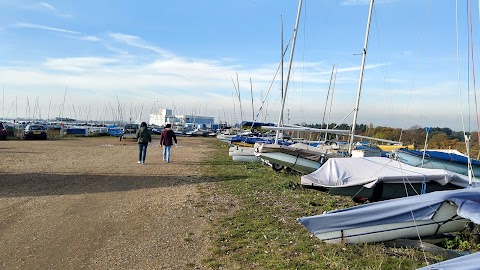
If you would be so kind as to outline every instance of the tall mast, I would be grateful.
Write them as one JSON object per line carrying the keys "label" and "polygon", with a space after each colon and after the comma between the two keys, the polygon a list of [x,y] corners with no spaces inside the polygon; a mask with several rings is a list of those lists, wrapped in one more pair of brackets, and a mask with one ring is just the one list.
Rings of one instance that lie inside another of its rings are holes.
{"label": "tall mast", "polygon": [[[330,119],[332,107],[334,94],[335,89],[336,77],[337,71],[337,67],[335,64],[334,67],[335,73],[334,71],[333,85],[331,88],[331,95],[329,108],[329,112],[328,117],[326,123],[326,128],[328,131],[329,127]],[[324,141],[327,141],[328,133],[329,132],[325,132],[325,136]]]}
{"label": "tall mast", "polygon": [[[295,26],[291,51],[287,76],[287,80],[285,86],[285,87],[282,92],[283,92],[282,99],[282,103],[278,124],[279,126],[283,125],[283,114],[287,92],[290,76],[294,53],[299,22],[301,13],[301,9],[303,0],[299,0],[296,22]],[[280,131],[278,129],[276,133],[275,144],[278,144],[278,139]],[[283,86],[283,66],[282,68],[282,88]],[[283,55],[282,57],[282,63],[283,61]],[[283,52],[283,47],[282,50]]]}
{"label": "tall mast", "polygon": [[364,67],[366,58],[368,42],[371,18],[373,8],[374,0],[371,0],[370,3],[369,11],[366,30],[364,45],[362,55],[362,60],[359,79],[357,91],[356,103],[355,106],[352,126],[351,131],[351,136],[350,140],[348,153],[351,155],[353,147],[356,123],[357,122],[357,118],[359,107],[360,97],[362,85],[364,71]]}
{"label": "tall mast", "polygon": [[[285,52],[284,52],[283,33],[283,16],[281,16],[281,60],[280,64],[281,70],[281,96],[283,100],[284,82],[284,58]],[[280,132],[281,131],[277,130],[276,133],[274,144],[278,144],[278,140]],[[281,121],[284,120],[280,118],[278,124],[278,126],[281,126]]]}
{"label": "tall mast", "polygon": [[[331,75],[330,81],[328,89],[327,96],[325,104],[324,111],[322,119],[322,123],[321,127],[322,129],[324,128],[323,125],[325,124],[325,120],[326,110],[327,110],[330,93],[331,87],[335,69],[335,65],[333,65]],[[319,134],[319,142],[321,139],[321,134]],[[328,122],[326,128],[328,129]]]}
{"label": "tall mast", "polygon": [[[252,121],[256,120],[255,119],[254,105],[253,96],[253,87],[251,78],[250,79],[251,96],[252,110]],[[252,126],[253,128],[253,123]]]}

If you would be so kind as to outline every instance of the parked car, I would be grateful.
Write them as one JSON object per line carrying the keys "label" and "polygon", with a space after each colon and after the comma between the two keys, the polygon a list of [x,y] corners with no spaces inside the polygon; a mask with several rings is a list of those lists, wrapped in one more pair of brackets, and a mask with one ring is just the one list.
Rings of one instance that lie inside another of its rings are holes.
{"label": "parked car", "polygon": [[155,126],[156,127],[153,127],[149,128],[152,134],[161,134],[161,133],[163,129],[163,128]]}
{"label": "parked car", "polygon": [[128,138],[132,139],[136,139],[136,133],[139,128],[139,125],[137,124],[126,124],[123,128],[123,133],[122,138],[126,139]]}
{"label": "parked car", "polygon": [[0,139],[6,140],[7,138],[7,132],[6,128],[3,123],[4,122],[0,122]]}
{"label": "parked car", "polygon": [[23,137],[25,140],[30,139],[42,139],[46,140],[47,138],[47,129],[45,126],[37,124],[31,124],[26,126],[23,133]]}

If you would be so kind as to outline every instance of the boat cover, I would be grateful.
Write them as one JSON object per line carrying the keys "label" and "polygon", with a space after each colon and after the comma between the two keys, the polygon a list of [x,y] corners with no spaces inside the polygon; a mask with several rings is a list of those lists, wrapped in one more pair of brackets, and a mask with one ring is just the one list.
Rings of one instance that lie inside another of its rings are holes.
{"label": "boat cover", "polygon": [[367,204],[345,209],[332,211],[319,215],[307,217],[297,218],[298,221],[314,234],[349,229],[386,224],[424,220],[430,220],[443,202],[449,201],[458,206],[457,215],[470,220],[476,224],[480,224],[480,188],[467,188],[455,190],[440,191],[424,194],[372,203]]}
{"label": "boat cover", "polygon": [[441,262],[427,266],[417,269],[418,270],[456,270],[460,269],[465,270],[478,270],[480,266],[480,252],[475,253],[459,257]]}
{"label": "boat cover", "polygon": [[[439,151],[434,151],[426,150],[425,153],[425,159],[437,159],[445,161],[458,163],[463,164],[468,164],[468,158],[465,156],[452,153],[441,152]],[[422,158],[423,156],[423,151],[416,150],[400,149],[399,148],[398,152],[408,154]],[[471,158],[471,162],[472,166],[480,166],[480,161]]]}
{"label": "boat cover", "polygon": [[[254,145],[257,142],[261,142],[269,144],[273,144],[275,140],[274,138],[270,137],[254,137],[237,135],[236,136],[231,138],[230,141],[232,143],[238,143],[240,142]],[[278,140],[278,144],[285,145],[289,145],[292,143],[287,141],[282,140]]]}
{"label": "boat cover", "polygon": [[[316,186],[328,188],[337,188],[361,185],[367,188],[373,188],[378,182],[391,183],[420,183],[434,181],[442,185],[450,183],[461,187],[465,187],[469,186],[468,176],[442,169],[428,169],[411,166],[389,158],[381,157],[358,157],[356,158],[330,158],[317,170],[307,175],[301,176],[301,185]],[[479,186],[480,182],[478,179],[471,180],[475,186]]]}

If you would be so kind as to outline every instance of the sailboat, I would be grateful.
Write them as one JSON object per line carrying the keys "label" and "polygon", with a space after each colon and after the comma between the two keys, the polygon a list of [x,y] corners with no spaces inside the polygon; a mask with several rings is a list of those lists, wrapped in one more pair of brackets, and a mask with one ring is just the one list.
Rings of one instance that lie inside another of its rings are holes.
{"label": "sailboat", "polygon": [[475,252],[477,253],[470,254],[444,261],[430,265],[417,269],[418,270],[456,270],[460,269],[465,270],[478,270],[480,263],[480,252]]}
{"label": "sailboat", "polygon": [[[350,140],[348,144],[348,150],[346,155],[344,149],[333,147],[329,145],[306,149],[303,146],[298,149],[292,149],[294,146],[282,146],[275,144],[271,145],[261,144],[255,144],[255,155],[271,164],[274,169],[288,168],[299,172],[305,174],[311,173],[321,167],[323,163],[330,158],[335,157],[339,157],[352,156],[357,157],[376,156],[381,157],[382,151],[378,148],[367,147],[363,146],[356,149],[354,142],[357,117],[365,63],[368,42],[368,38],[373,2],[369,12],[366,32],[359,80],[358,85],[356,102],[354,112],[352,128],[350,132],[346,131],[332,130],[322,130],[318,129],[319,132],[326,132],[346,135],[350,135]],[[272,130],[277,130],[277,134],[283,130],[294,130],[298,131],[305,130],[312,130],[299,127],[293,129],[280,126],[282,122],[283,113],[288,85],[294,45],[290,57],[290,63],[289,72],[287,76],[287,83],[282,98],[282,107],[280,112],[279,127],[263,127],[261,128]],[[298,24],[302,1],[299,2],[299,11],[297,15],[297,22],[295,28],[298,29]],[[295,29],[294,42],[295,45],[296,30]],[[398,142],[393,142],[389,141],[389,143],[400,143]]]}
{"label": "sailboat", "polygon": [[381,157],[365,157],[363,158],[332,158],[328,160],[316,171],[301,177],[301,184],[305,187],[317,188],[327,191],[332,194],[348,196],[359,199],[367,199],[371,201],[375,201],[384,200],[432,192],[442,190],[448,190],[459,189],[472,186],[479,186],[480,181],[476,179],[470,180],[467,176],[443,169],[428,169],[411,166],[389,158]]}
{"label": "sailboat", "polygon": [[380,242],[402,238],[426,237],[449,232],[459,232],[465,229],[469,221],[480,225],[480,214],[478,210],[480,206],[480,188],[473,188],[448,191],[441,191],[362,205],[355,207],[329,212],[320,215],[298,218],[297,220],[319,239],[328,243],[337,243],[341,242],[352,243],[361,243]]}
{"label": "sailboat", "polygon": [[[421,151],[417,150],[401,149],[395,150],[395,157],[400,161],[409,165],[414,166],[426,168],[431,168],[436,169],[440,168],[466,175],[468,174],[468,157],[460,153],[440,151],[430,150]],[[474,176],[480,176],[480,161],[472,159],[471,164],[473,171]]]}

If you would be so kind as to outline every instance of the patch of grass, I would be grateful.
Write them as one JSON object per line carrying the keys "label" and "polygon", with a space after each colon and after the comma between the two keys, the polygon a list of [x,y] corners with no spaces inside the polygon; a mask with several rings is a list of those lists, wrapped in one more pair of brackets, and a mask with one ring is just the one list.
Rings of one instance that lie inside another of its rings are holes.
{"label": "patch of grass", "polygon": [[206,201],[219,194],[230,199],[230,203],[235,202],[235,207],[224,206],[228,211],[224,211],[221,217],[212,222],[213,229],[209,234],[213,245],[212,256],[203,262],[213,269],[390,269],[415,269],[426,265],[426,260],[430,263],[444,259],[412,249],[397,249],[387,248],[380,244],[349,245],[345,244],[326,244],[310,234],[295,218],[320,214],[325,211],[350,207],[356,205],[350,198],[332,195],[315,190],[305,189],[299,184],[301,176],[284,173],[274,173],[272,169],[261,164],[232,162],[223,143],[212,140],[213,153],[209,162],[216,166],[207,166],[205,174],[220,181],[214,183],[215,187],[202,191],[202,198]]}

